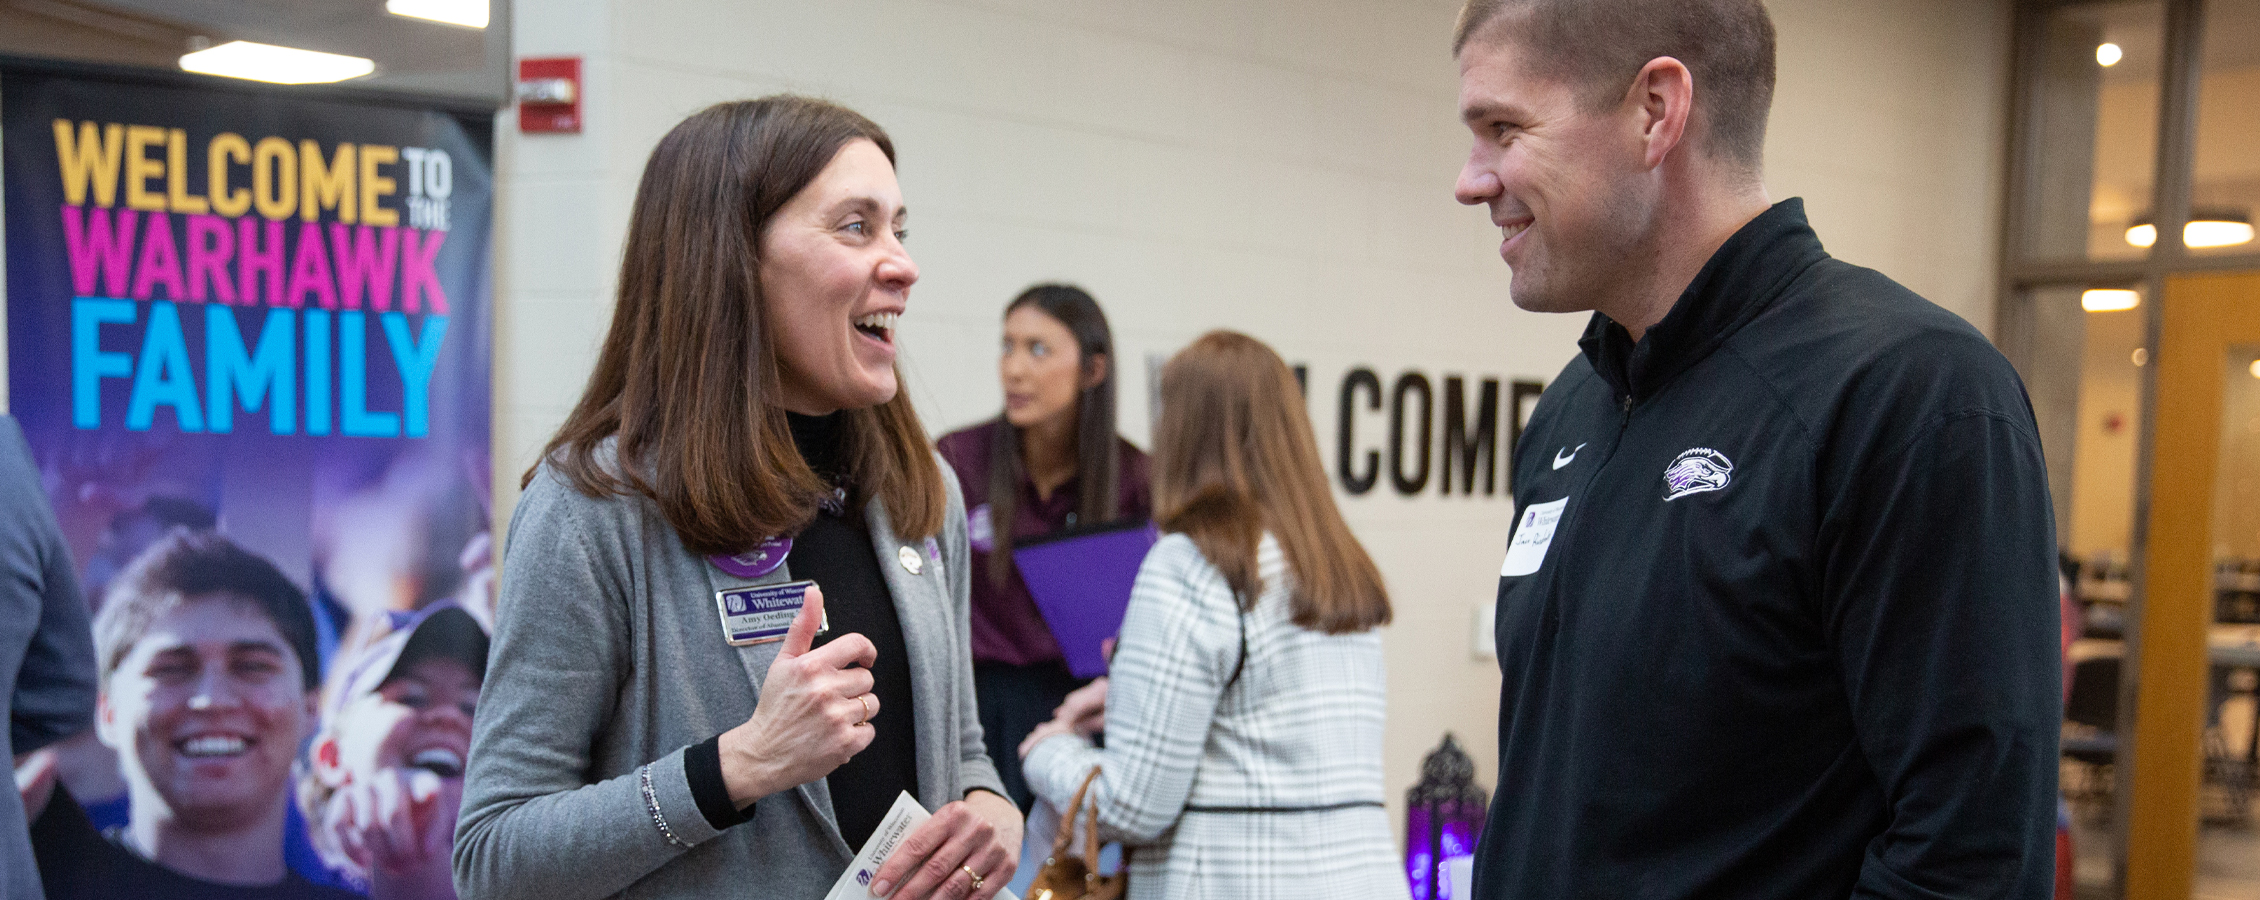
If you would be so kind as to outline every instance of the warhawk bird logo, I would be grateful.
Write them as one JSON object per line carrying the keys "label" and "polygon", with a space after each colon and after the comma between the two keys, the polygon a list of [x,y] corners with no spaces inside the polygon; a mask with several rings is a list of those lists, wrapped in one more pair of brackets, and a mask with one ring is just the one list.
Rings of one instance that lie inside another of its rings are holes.
{"label": "warhawk bird logo", "polygon": [[1666,495],[1664,499],[1668,502],[1690,494],[1721,490],[1729,484],[1734,466],[1726,456],[1708,448],[1692,448],[1681,453],[1665,470]]}

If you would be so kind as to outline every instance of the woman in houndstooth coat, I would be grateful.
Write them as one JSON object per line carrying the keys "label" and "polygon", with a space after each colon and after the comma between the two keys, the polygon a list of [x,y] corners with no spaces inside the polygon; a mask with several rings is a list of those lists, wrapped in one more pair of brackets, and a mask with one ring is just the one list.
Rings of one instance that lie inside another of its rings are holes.
{"label": "woman in houndstooth coat", "polygon": [[[1377,629],[1391,613],[1378,570],[1343,522],[1331,496],[1296,381],[1275,352],[1247,335],[1216,331],[1194,342],[1163,369],[1154,458],[1154,501],[1164,535],[1140,568],[1109,677],[1079,692],[1021,746],[1030,788],[1062,808],[1095,766],[1100,771],[1085,802],[1096,804],[1102,839],[1122,841],[1130,854],[1130,897],[1176,900],[1290,898],[1404,898],[1408,895],[1383,806],[1384,663]],[[1104,726],[1107,747],[1095,748],[1088,735]]]}

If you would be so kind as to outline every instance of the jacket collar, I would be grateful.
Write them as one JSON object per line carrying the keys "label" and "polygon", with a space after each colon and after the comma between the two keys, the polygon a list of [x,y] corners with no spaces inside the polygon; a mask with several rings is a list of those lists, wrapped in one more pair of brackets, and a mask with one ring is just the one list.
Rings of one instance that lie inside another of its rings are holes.
{"label": "jacket collar", "polygon": [[1626,329],[1596,311],[1578,345],[1596,372],[1612,387],[1615,398],[1637,402],[1653,394],[1676,375],[1700,361],[1775,300],[1793,279],[1828,255],[1805,217],[1801,198],[1782,200],[1743,226],[1714,253],[1663,318],[1635,344]]}

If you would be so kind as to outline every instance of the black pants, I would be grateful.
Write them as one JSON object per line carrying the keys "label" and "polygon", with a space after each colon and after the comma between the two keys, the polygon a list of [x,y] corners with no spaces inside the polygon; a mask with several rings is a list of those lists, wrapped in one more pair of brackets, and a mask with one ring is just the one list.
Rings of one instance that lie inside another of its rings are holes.
{"label": "black pants", "polygon": [[1019,743],[1038,725],[1049,720],[1066,695],[1089,681],[1075,678],[1061,662],[1026,666],[976,662],[974,669],[978,710],[988,752],[995,763],[1008,795],[1025,814],[1035,801],[1022,773],[1018,751]]}

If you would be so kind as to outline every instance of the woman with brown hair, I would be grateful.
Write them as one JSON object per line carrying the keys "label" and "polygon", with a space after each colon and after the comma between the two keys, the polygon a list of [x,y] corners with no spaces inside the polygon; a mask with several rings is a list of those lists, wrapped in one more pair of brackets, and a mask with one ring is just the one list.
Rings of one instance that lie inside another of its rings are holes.
{"label": "woman with brown hair", "polygon": [[[1164,367],[1154,452],[1156,517],[1164,534],[1140,568],[1109,677],[1078,693],[1021,745],[1025,776],[1037,795],[1063,808],[1095,767],[1085,802],[1095,804],[1102,839],[1121,840],[1129,850],[1132,898],[1284,896],[1367,900],[1408,896],[1382,803],[1384,668],[1378,628],[1392,615],[1381,577],[1334,504],[1296,381],[1275,352],[1247,335],[1219,331],[1199,338]],[[1106,748],[1094,748],[1086,732],[1103,724]]]}
{"label": "woman with brown hair", "polygon": [[1033,803],[1014,751],[1022,739],[1084,682],[1074,676],[1012,557],[1015,546],[1069,529],[1148,518],[1151,506],[1147,456],[1117,434],[1115,360],[1109,324],[1097,301],[1080,287],[1041,283],[1022,292],[1006,306],[998,371],[1006,406],[997,418],[941,437],[936,448],[955,471],[964,494],[975,499],[968,515],[972,550],[971,627],[976,686],[983,731],[1009,796],[1025,810]]}
{"label": "woman with brown hair", "polygon": [[511,526],[489,670],[475,720],[453,868],[465,896],[546,900],[609,896],[824,895],[903,792],[935,811],[866,883],[878,896],[990,898],[1014,871],[1021,823],[983,749],[967,651],[968,552],[961,497],[928,448],[895,366],[894,328],[918,272],[903,246],[905,212],[886,132],[853,111],[809,98],[780,96],[708,107],[676,126],[652,153],[633,205],[612,326],[583,397],[530,473]]}

